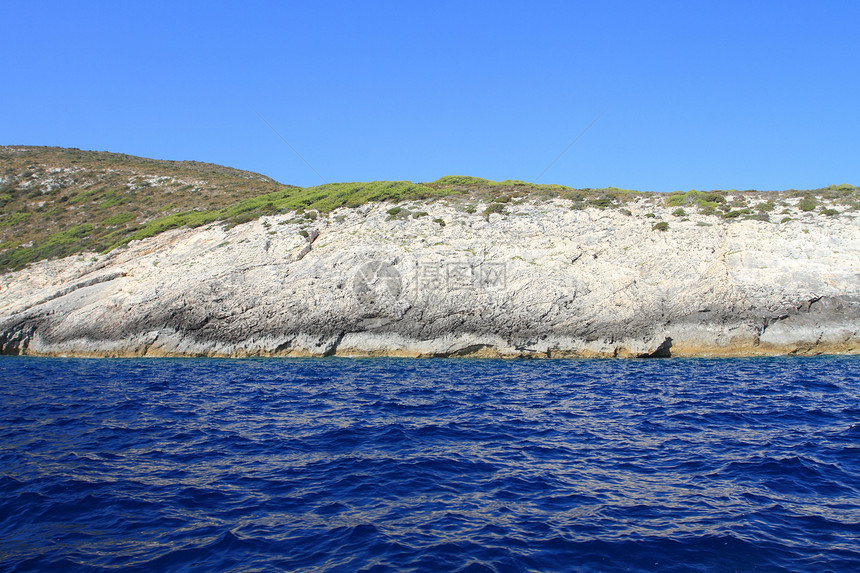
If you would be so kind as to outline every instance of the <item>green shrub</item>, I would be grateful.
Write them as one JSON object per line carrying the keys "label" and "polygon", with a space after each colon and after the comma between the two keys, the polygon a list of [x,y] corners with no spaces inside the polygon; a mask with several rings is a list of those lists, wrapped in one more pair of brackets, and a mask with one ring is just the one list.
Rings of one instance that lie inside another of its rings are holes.
{"label": "green shrub", "polygon": [[248,199],[222,210],[220,219],[228,219],[240,213],[249,213],[256,217],[267,214],[305,209],[326,213],[341,207],[353,208],[371,202],[397,201],[423,199],[448,196],[457,192],[449,190],[437,190],[425,185],[402,181],[377,182],[367,183],[334,183],[308,188],[290,188]]}
{"label": "green shrub", "polygon": [[766,222],[770,221],[769,213],[765,212],[756,212],[756,213],[746,216],[745,219],[752,220],[764,221]]}
{"label": "green shrub", "polygon": [[84,250],[90,246],[90,234],[94,227],[90,224],[83,224],[50,235],[38,244],[31,247],[19,247],[7,250],[0,254],[0,266],[13,270],[21,268],[34,261],[49,258],[60,258]]}
{"label": "green shrub", "polygon": [[607,195],[603,195],[603,196],[596,198],[590,200],[588,204],[599,209],[604,209],[611,206],[613,203],[613,197]]}
{"label": "green shrub", "polygon": [[671,206],[678,207],[687,204],[687,194],[682,192],[673,192],[670,196],[666,198],[664,202],[666,206]]}
{"label": "green shrub", "polygon": [[667,231],[669,227],[668,223],[664,221],[661,221],[656,223],[652,225],[652,230],[665,231]]}
{"label": "green shrub", "polygon": [[114,215],[103,220],[101,223],[102,226],[109,226],[120,225],[130,221],[135,218],[135,213],[119,213],[121,214]]}
{"label": "green shrub", "polygon": [[711,215],[715,214],[718,204],[715,202],[697,202],[699,213],[706,215]]}
{"label": "green shrub", "polygon": [[683,217],[687,215],[686,211],[682,208],[679,207],[672,212],[672,215],[676,217]]}
{"label": "green shrub", "polygon": [[419,212],[414,212],[412,215],[412,217],[416,219],[421,217],[428,216],[428,213],[425,211],[417,211]]}
{"label": "green shrub", "polygon": [[822,207],[820,211],[821,214],[829,216],[835,216],[840,214],[840,211],[839,211],[835,209]]}
{"label": "green shrub", "polygon": [[775,208],[775,204],[773,200],[770,200],[766,202],[758,203],[755,207],[756,210],[762,212],[772,212]]}
{"label": "green shrub", "polygon": [[92,189],[70,196],[68,203],[71,204],[77,204],[82,203],[88,201],[94,201],[98,197],[100,197],[102,190],[98,189]]}
{"label": "green shrub", "polygon": [[450,175],[448,176],[444,176],[428,184],[430,185],[445,186],[496,186],[501,185],[497,182],[478,177]]}
{"label": "green shrub", "polygon": [[656,215],[653,213],[648,213],[644,215],[646,216],[644,217],[649,218],[656,218]]}
{"label": "green shrub", "polygon": [[99,209],[106,209],[131,202],[133,199],[128,196],[117,196],[112,190],[99,204]]}
{"label": "green shrub", "polygon": [[446,225],[445,221],[443,219],[439,218],[434,218],[433,221],[434,222],[438,224],[442,227],[445,227]]}
{"label": "green shrub", "polygon": [[547,195],[552,196],[557,196],[559,193],[570,190],[571,188],[563,185],[555,184],[538,184],[526,183],[525,185],[539,191],[546,192]]}
{"label": "green shrub", "polygon": [[23,212],[16,212],[4,218],[0,219],[0,228],[10,227],[18,224],[23,223],[31,218],[31,213]]}
{"label": "green shrub", "polygon": [[489,205],[483,212],[484,218],[489,222],[490,215],[494,213],[502,215],[505,214],[504,204],[494,202]]}
{"label": "green shrub", "polygon": [[573,202],[583,202],[586,198],[585,194],[580,191],[570,191],[562,194],[562,198],[569,200]]}
{"label": "green shrub", "polygon": [[809,212],[814,210],[818,204],[814,198],[810,196],[805,196],[797,205],[800,210],[805,212]]}
{"label": "green shrub", "polygon": [[698,193],[692,191],[689,193],[693,194],[695,193],[695,201],[698,203],[706,202],[721,203],[725,203],[726,199],[724,193],[716,191]]}
{"label": "green shrub", "polygon": [[41,245],[49,247],[68,244],[69,243],[86,237],[93,229],[93,225],[89,224],[82,224],[67,230],[61,231],[53,234],[43,241]]}
{"label": "green shrub", "polygon": [[[220,212],[216,211],[212,212],[205,212],[192,211],[183,213],[173,214],[155,220],[150,222],[121,241],[111,247],[111,249],[134,240],[139,240],[159,234],[164,231],[185,226],[195,228],[218,220]],[[240,223],[236,221],[238,215],[231,220],[233,225]]]}
{"label": "green shrub", "polygon": [[791,221],[792,219],[791,217],[785,216],[787,217],[783,217],[780,221],[780,223],[785,223]]}
{"label": "green shrub", "polygon": [[405,219],[409,217],[414,214],[408,209],[399,207],[396,207],[386,211],[390,214],[386,218],[387,221],[395,220],[400,219],[400,220]]}
{"label": "green shrub", "polygon": [[732,219],[737,218],[742,215],[748,215],[753,213],[749,208],[741,208],[743,209],[731,210],[726,212],[721,216],[725,219]]}

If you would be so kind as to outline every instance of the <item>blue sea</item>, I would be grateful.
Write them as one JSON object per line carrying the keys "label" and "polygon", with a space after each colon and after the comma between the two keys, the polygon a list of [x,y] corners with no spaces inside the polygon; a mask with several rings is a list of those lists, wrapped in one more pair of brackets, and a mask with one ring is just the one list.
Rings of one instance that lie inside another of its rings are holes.
{"label": "blue sea", "polygon": [[0,571],[860,571],[860,357],[622,360],[203,359],[60,359],[5,357],[0,368]]}

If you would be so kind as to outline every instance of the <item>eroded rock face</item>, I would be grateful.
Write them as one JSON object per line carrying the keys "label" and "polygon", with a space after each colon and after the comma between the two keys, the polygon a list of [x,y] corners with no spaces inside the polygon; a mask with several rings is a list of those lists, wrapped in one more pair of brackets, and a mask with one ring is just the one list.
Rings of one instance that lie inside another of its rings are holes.
{"label": "eroded rock face", "polygon": [[[103,355],[217,355],[590,356],[747,355],[793,353],[857,352],[860,327],[860,226],[849,214],[833,218],[810,214],[782,224],[751,220],[723,221],[714,216],[694,215],[682,221],[651,199],[629,204],[630,216],[617,210],[572,210],[560,200],[511,206],[507,215],[480,216],[441,202],[419,206],[430,215],[404,219],[387,216],[388,204],[334,212],[313,222],[305,238],[290,215],[269,217],[226,230],[217,225],[169,232],[111,253],[44,262],[0,278],[0,353]],[[652,229],[661,218],[670,224],[667,232]]]}

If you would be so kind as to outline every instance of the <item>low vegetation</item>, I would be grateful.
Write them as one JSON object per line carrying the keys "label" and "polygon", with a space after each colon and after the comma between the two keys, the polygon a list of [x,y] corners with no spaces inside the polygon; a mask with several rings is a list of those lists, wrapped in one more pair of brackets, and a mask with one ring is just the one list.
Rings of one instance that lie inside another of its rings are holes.
{"label": "low vegetation", "polygon": [[149,230],[155,232],[194,221],[192,217],[179,214],[219,210],[240,201],[285,188],[272,179],[258,174],[200,162],[160,161],[120,154],[45,147],[0,147],[0,272],[21,268],[34,261],[88,251],[104,251],[127,239],[155,221],[161,221]]}
{"label": "low vegetation", "polygon": [[[572,209],[612,209],[631,217],[634,202],[643,200],[657,208],[661,203],[683,222],[693,213],[728,221],[747,219],[770,221],[770,213],[778,209],[783,223],[802,215],[832,217],[860,209],[859,189],[847,184],[806,191],[766,192],[742,191],[694,191],[657,194],[615,188],[575,189],[559,185],[537,184],[516,180],[493,181],[477,177],[449,175],[425,184],[406,181],[379,181],[367,183],[336,183],[304,188],[283,185],[263,175],[200,162],[152,160],[128,155],[57,148],[0,146],[0,272],[23,268],[31,262],[89,251],[102,252],[179,227],[196,227],[216,222],[230,227],[268,215],[294,213],[289,222],[311,222],[339,208],[355,208],[371,202],[389,202],[388,220],[428,217],[428,211],[408,209],[403,203],[451,202],[466,214],[479,213],[489,222],[492,214],[507,216],[524,202],[561,201]],[[652,225],[655,230],[666,231],[669,223],[661,221]],[[432,221],[444,228],[445,220],[433,217]],[[651,211],[643,216],[657,218]]]}

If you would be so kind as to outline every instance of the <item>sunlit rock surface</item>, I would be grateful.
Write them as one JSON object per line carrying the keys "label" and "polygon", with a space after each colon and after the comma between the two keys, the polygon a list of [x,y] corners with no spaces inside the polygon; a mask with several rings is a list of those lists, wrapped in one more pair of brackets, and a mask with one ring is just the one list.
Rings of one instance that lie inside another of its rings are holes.
{"label": "sunlit rock surface", "polygon": [[[219,225],[171,231],[104,255],[91,254],[42,263],[0,277],[0,349],[7,354],[126,356],[202,355],[209,356],[299,355],[484,356],[687,356],[857,352],[860,327],[860,226],[852,214],[797,213],[791,221],[728,220],[697,214],[677,218],[655,198],[645,198],[626,204],[627,210],[572,209],[562,200],[507,205],[505,214],[469,213],[455,203],[403,205],[429,214],[398,219],[387,214],[391,204],[374,204],[324,215],[304,227],[289,215],[267,217],[226,230]],[[670,224],[666,232],[652,228],[660,220]]]}

